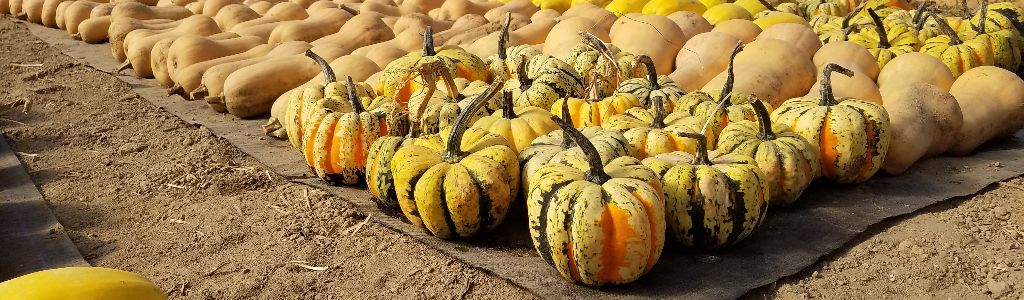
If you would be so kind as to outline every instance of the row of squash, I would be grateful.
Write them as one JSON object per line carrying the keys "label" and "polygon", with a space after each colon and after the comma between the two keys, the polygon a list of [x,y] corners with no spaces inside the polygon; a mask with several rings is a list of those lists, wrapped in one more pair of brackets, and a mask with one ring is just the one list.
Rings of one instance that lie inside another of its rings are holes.
{"label": "row of squash", "polygon": [[[878,76],[878,63],[866,48],[850,42],[832,42],[815,52],[814,59],[784,39],[761,37],[745,45],[735,37],[719,82],[689,93],[658,71],[651,57],[623,52],[586,32],[564,59],[555,58],[529,46],[509,46],[499,37],[499,54],[484,60],[456,46],[434,49],[428,29],[422,50],[389,63],[377,85],[338,80],[327,62],[312,52],[306,53],[322,66],[325,80],[292,93],[282,122],[291,144],[302,151],[311,170],[330,183],[349,185],[366,184],[371,195],[382,205],[400,209],[408,221],[443,239],[483,235],[500,225],[518,199],[525,201],[535,250],[566,279],[586,285],[619,284],[634,281],[656,264],[668,236],[684,247],[710,251],[738,243],[754,231],[765,218],[768,205],[783,206],[793,203],[816,178],[842,183],[865,182],[884,166],[895,175],[926,154],[968,153],[988,139],[1019,131],[1024,110],[1024,80],[995,66],[974,68],[956,79],[946,70],[951,87],[939,87],[933,70],[901,67],[910,58],[926,61],[932,69],[947,70],[940,61],[926,54],[901,56],[885,69],[892,80],[892,96],[869,100],[835,95],[832,79],[851,78],[872,69]],[[757,92],[740,91],[742,74],[773,90],[793,90],[768,100]],[[1008,88],[997,104],[986,94],[994,85]],[[805,65],[821,77],[817,80],[798,80]],[[764,60],[789,59],[792,64],[766,67]],[[899,153],[896,165],[890,169],[888,153]],[[820,87],[802,96],[813,83]]]}

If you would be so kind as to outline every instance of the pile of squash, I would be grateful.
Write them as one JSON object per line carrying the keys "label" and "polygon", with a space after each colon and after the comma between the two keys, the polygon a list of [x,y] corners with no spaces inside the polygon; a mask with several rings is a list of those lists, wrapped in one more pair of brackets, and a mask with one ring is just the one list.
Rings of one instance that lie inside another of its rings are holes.
{"label": "pile of squash", "polygon": [[379,205],[400,210],[407,221],[442,239],[485,236],[523,205],[536,252],[565,279],[585,285],[624,284],[638,279],[656,264],[669,238],[670,251],[713,251],[737,244],[755,232],[772,207],[793,205],[813,182],[852,184],[868,181],[880,170],[896,176],[926,156],[968,155],[985,142],[1024,129],[1024,80],[1011,71],[1021,70],[1021,9],[1010,4],[982,2],[977,12],[945,17],[925,5],[912,9],[903,0],[809,0],[773,4],[757,0],[613,0],[609,1],[525,0],[494,1],[386,0],[166,0],[158,5],[131,0],[0,0],[0,11],[60,29],[89,43],[109,42],[112,55],[138,76],[153,78],[173,94],[204,102],[215,110],[243,118],[272,115],[264,128],[268,135],[287,139],[302,155],[311,172],[331,184],[365,186]]}

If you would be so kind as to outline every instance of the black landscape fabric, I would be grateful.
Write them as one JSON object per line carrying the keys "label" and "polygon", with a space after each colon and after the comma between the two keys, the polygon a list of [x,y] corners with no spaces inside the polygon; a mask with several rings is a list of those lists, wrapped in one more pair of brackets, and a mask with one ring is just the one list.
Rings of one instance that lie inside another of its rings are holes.
{"label": "black landscape fabric", "polygon": [[[363,189],[330,186],[310,175],[301,155],[286,142],[262,135],[261,125],[266,119],[242,120],[212,111],[201,101],[188,101],[176,96],[167,97],[164,89],[151,80],[140,79],[133,76],[117,76],[145,99],[188,122],[205,126],[216,135],[229,141],[282,175],[294,181],[326,190],[355,204],[375,221],[413,237],[469,264],[489,271],[523,287],[542,297],[561,298],[635,298],[728,299],[740,297],[751,290],[796,273],[852,240],[870,226],[886,219],[910,213],[940,201],[973,194],[998,181],[1024,174],[1024,135],[1019,132],[1014,138],[996,141],[973,156],[931,158],[919,163],[906,173],[898,176],[880,175],[864,184],[841,186],[817,183],[792,207],[784,209],[769,208],[767,222],[746,241],[725,251],[704,254],[685,252],[670,243],[656,267],[637,282],[623,286],[592,288],[575,285],[564,280],[533,251],[522,212],[514,216],[488,237],[467,241],[442,241],[403,221],[396,212],[380,208],[372,202],[368,193]],[[64,31],[26,24],[33,33],[66,53],[99,70],[109,72],[119,64],[111,56],[107,44],[91,45],[70,39]]]}

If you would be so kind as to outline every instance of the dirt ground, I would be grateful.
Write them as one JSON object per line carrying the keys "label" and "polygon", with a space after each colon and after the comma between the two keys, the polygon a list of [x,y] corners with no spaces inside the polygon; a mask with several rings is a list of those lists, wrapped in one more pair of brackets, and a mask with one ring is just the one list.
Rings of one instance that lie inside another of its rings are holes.
{"label": "dirt ground", "polygon": [[[344,200],[282,179],[225,141],[160,110],[133,93],[128,85],[105,73],[79,64],[30,34],[23,26],[6,17],[0,17],[0,103],[29,98],[34,103],[28,115],[14,110],[0,115],[0,128],[28,168],[33,179],[86,259],[92,264],[138,272],[154,280],[173,299],[328,299],[341,298],[520,299],[534,296],[507,281],[453,259],[402,234],[369,221]],[[918,213],[879,224],[846,247],[795,276],[754,291],[746,299],[778,298],[875,299],[879,298],[1024,299],[1024,179],[1016,178],[995,186],[978,195],[941,203]],[[329,268],[321,272],[301,266]],[[42,67],[12,65],[43,63]]]}

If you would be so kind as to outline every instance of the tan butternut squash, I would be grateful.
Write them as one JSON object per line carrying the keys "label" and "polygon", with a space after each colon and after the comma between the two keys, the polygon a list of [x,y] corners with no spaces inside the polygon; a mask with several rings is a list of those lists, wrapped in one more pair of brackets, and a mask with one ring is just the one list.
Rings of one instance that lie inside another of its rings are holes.
{"label": "tan butternut squash", "polygon": [[186,21],[179,26],[165,32],[160,33],[134,40],[129,40],[124,44],[125,50],[125,54],[127,58],[126,65],[130,65],[135,72],[137,76],[144,78],[152,78],[151,59],[152,50],[156,43],[166,38],[181,36],[187,34],[194,34],[202,36],[207,36],[222,32],[212,18],[204,16],[198,15],[196,19],[188,18],[196,21],[192,22]]}
{"label": "tan butternut squash", "polygon": [[464,15],[453,22],[451,27],[444,31],[435,33],[434,36],[435,43],[440,44],[445,44],[449,40],[456,36],[457,36],[471,30],[484,26],[489,25],[490,21],[481,16],[469,14],[471,15]]}
{"label": "tan butternut squash", "polygon": [[263,1],[259,1],[248,5],[248,6],[255,11],[261,15],[265,15],[276,3],[275,2]]}
{"label": "tan butternut squash", "polygon": [[183,7],[191,3],[196,2],[196,0],[173,0],[171,1],[174,6],[181,6]]}
{"label": "tan butternut squash", "polygon": [[140,20],[129,18],[114,19],[111,15],[111,23],[108,27],[108,35],[112,54],[115,59],[123,62],[126,58],[123,44],[129,34],[140,35],[150,35],[170,30],[186,22],[198,22],[203,16],[195,16],[181,20],[168,20],[164,19],[146,20]]}
{"label": "tan butternut squash", "polygon": [[[313,47],[309,43],[301,42],[291,42],[283,43],[277,46],[265,55],[243,59],[231,62],[226,62],[209,68],[203,74],[199,84],[194,91],[189,94],[192,99],[204,99],[209,96],[218,97],[222,96],[224,80],[231,74],[244,67],[257,64],[261,62],[277,58],[290,56],[303,53]],[[221,105],[218,110],[220,112],[226,112]]]}
{"label": "tan butternut squash", "polygon": [[22,13],[24,16],[23,18],[28,21],[34,23],[41,24],[42,22],[43,7],[45,0],[24,0],[22,4]]}
{"label": "tan butternut squash", "polygon": [[934,156],[944,153],[952,146],[963,124],[963,116],[956,98],[942,88],[926,83],[914,83],[899,89],[890,89],[883,96],[885,109],[888,115],[891,131],[891,141],[883,165],[883,170],[890,174],[898,174],[907,170],[910,166],[923,157]]}
{"label": "tan butternut squash", "polygon": [[90,18],[92,10],[101,3],[83,0],[68,2],[62,14],[62,18],[58,18],[64,29],[71,35],[78,33],[80,24],[84,21]]}
{"label": "tan butternut squash", "polygon": [[807,58],[812,58],[822,45],[816,33],[808,26],[804,24],[792,23],[782,23],[765,28],[754,40],[763,39],[776,39],[785,41],[802,50]]}
{"label": "tan butternut squash", "polygon": [[216,16],[222,8],[234,4],[241,4],[243,0],[204,0],[203,3],[202,14],[211,17],[211,18]]}
{"label": "tan butternut squash", "polygon": [[364,2],[358,5],[358,10],[360,14],[371,13],[375,13],[387,16],[393,16],[395,17],[403,15],[401,11],[396,5],[390,5],[377,2]]}
{"label": "tan butternut squash", "polygon": [[1013,73],[1002,68],[991,66],[984,66],[971,69],[960,75],[953,84],[949,91],[956,99],[960,106],[963,117],[963,124],[949,153],[955,155],[966,155],[971,153],[979,146],[992,139],[1013,134],[1024,127],[1024,80]]}
{"label": "tan butternut squash", "polygon": [[[444,45],[457,45],[463,47],[467,47],[472,43],[481,39],[491,34],[500,32],[505,22],[501,21],[502,22],[490,22],[482,26],[470,29],[443,41]],[[515,30],[527,24],[528,19],[517,19],[513,18],[510,25],[510,29]],[[439,34],[444,36],[443,32]]]}
{"label": "tan butternut squash", "polygon": [[431,10],[435,9],[441,6],[446,0],[402,0],[399,7],[401,12],[405,15],[411,14],[415,13],[426,14]]}
{"label": "tan butternut squash", "polygon": [[542,49],[542,53],[560,58],[565,57],[572,48],[581,42],[580,32],[589,32],[605,42],[609,40],[609,28],[605,28],[601,26],[596,26],[595,22],[587,18],[581,17],[573,17],[575,18],[564,19],[558,22],[549,32]]}
{"label": "tan butternut squash", "polygon": [[214,20],[222,30],[228,31],[236,25],[251,20],[260,18],[262,16],[250,7],[240,4],[232,4],[224,7],[214,16]]}
{"label": "tan butternut squash", "polygon": [[8,11],[7,13],[13,16],[17,17],[23,14],[23,0],[8,0]]}
{"label": "tan butternut squash", "polygon": [[[353,51],[352,54],[356,55],[369,56],[370,53],[383,51],[408,53],[422,49],[423,39],[422,32],[414,30],[406,30],[396,36],[392,39],[378,43],[361,47]],[[374,61],[380,65],[381,61]],[[387,63],[382,64],[386,65]]]}
{"label": "tan butternut squash", "polygon": [[483,16],[489,10],[501,5],[501,3],[493,2],[475,2],[468,0],[446,0],[440,7],[433,9],[428,12],[428,15],[435,19],[442,20],[456,20],[461,17],[467,15],[474,15]]}
{"label": "tan butternut squash", "polygon": [[[511,31],[508,35],[507,47],[512,47],[520,45],[535,45],[542,44],[548,33],[558,22],[553,19],[545,19],[547,20],[535,21],[519,28]],[[486,36],[475,41],[464,49],[479,57],[489,57],[497,54],[497,46],[501,31],[491,33]]]}
{"label": "tan butternut squash", "polygon": [[440,32],[451,28],[454,23],[455,22],[434,20],[427,15],[420,13],[412,13],[414,14],[409,14],[399,17],[391,27],[393,32],[396,36],[407,30],[412,30],[422,34],[427,26],[431,26],[435,30]]}
{"label": "tan butternut squash", "polygon": [[55,17],[56,28],[63,30],[66,30],[64,19],[64,15],[67,7],[76,1],[71,0],[61,2],[57,5]]}
{"label": "tan butternut squash", "polygon": [[[831,83],[833,94],[838,98],[842,98],[847,97],[866,101],[881,105],[883,104],[883,98],[881,93],[875,82],[866,75],[855,71],[853,77],[841,76],[835,76],[831,78]],[[820,94],[820,80],[811,86],[806,95],[812,97]],[[833,63],[845,66],[842,62],[831,62]]]}
{"label": "tan butternut squash", "polygon": [[160,19],[177,20],[186,18],[195,14],[183,7],[162,7],[148,6],[144,4],[135,2],[124,2],[115,6],[111,14],[114,19],[127,18],[142,20],[155,19]]}
{"label": "tan butternut squash", "polygon": [[171,77],[180,69],[198,63],[217,58],[241,53],[245,52],[253,48],[264,44],[258,37],[246,36],[223,39],[206,38],[193,35],[189,35],[176,39],[169,49],[167,58],[165,62],[167,78],[166,82],[161,82],[164,86],[169,87],[175,85]]}
{"label": "tan butternut squash", "polygon": [[311,4],[307,9],[308,12],[313,13],[325,9],[339,9],[339,5],[333,2],[325,0],[320,0]]}
{"label": "tan butternut squash", "polygon": [[686,42],[685,35],[674,21],[665,16],[650,14],[642,14],[635,17],[624,17],[617,20],[611,28],[609,35],[611,43],[616,46],[622,51],[636,55],[646,55],[651,58],[660,75],[668,75],[673,69],[676,55]]}
{"label": "tan butternut squash", "polygon": [[557,11],[552,9],[542,9],[530,16],[531,21],[538,22],[544,20],[551,20],[559,18],[562,14]]}
{"label": "tan butternut squash", "polygon": [[288,1],[299,5],[305,9],[309,7],[311,5],[320,0],[290,0]]}
{"label": "tan butternut squash", "polygon": [[100,17],[95,17],[87,19],[78,25],[78,31],[74,37],[91,44],[104,43],[108,41],[107,33],[111,23],[111,16],[102,16]]}
{"label": "tan butternut squash", "polygon": [[530,19],[533,14],[541,9],[535,5],[529,0],[511,0],[502,5],[488,10],[483,16],[487,19],[493,22],[499,22],[504,21],[507,13],[512,13],[516,18],[525,19]]}
{"label": "tan butternut squash", "polygon": [[742,19],[732,19],[717,23],[712,31],[717,32],[721,32],[729,34],[741,40],[744,44],[752,42],[763,30],[756,24],[751,21]]}
{"label": "tan butternut squash", "polygon": [[287,23],[274,28],[269,37],[268,43],[277,43],[289,41],[302,41],[311,42],[328,35],[338,32],[341,28],[353,15],[343,10],[335,8],[325,8],[315,12],[306,19]]}
{"label": "tan butternut squash", "polygon": [[106,16],[110,16],[111,13],[116,4],[108,3],[102,3],[91,10],[90,14],[90,18],[95,17]]}
{"label": "tan butternut squash", "polygon": [[301,20],[309,17],[308,13],[303,8],[297,4],[289,2],[283,2],[274,5],[262,17],[239,23],[232,27],[232,30],[237,30],[250,27],[283,21],[296,20]]}
{"label": "tan butternut squash", "polygon": [[693,37],[699,34],[711,31],[714,27],[702,16],[697,13],[689,11],[678,11],[666,16],[679,27],[683,34],[683,39],[687,41]]}
{"label": "tan butternut squash", "polygon": [[[855,76],[862,75],[874,80],[877,78],[880,71],[877,63],[875,59],[866,48],[858,44],[847,41],[833,41],[822,46],[814,55],[813,60],[816,67],[820,70],[829,63],[836,63],[854,71]],[[834,83],[838,79],[847,78],[843,76],[837,76],[833,78]]]}
{"label": "tan butternut squash", "polygon": [[675,64],[675,70],[668,76],[686,92],[698,90],[717,75],[726,69],[730,61],[731,53],[721,49],[728,49],[741,42],[738,38],[724,32],[708,32],[699,34],[689,40],[677,54]]}
{"label": "tan butternut squash", "polygon": [[[168,68],[168,59],[171,55],[173,45],[180,40],[184,41],[184,44],[206,44],[202,46],[214,48],[218,48],[215,43],[241,37],[234,33],[226,32],[222,32],[206,36],[201,36],[189,34],[166,38],[156,43],[153,47],[150,54],[150,68],[156,81],[165,87],[169,87],[173,85]],[[197,42],[197,38],[207,41],[207,43]]]}
{"label": "tan butternut squash", "polygon": [[[265,44],[261,44],[244,52],[212,59],[192,64],[188,66],[178,68],[175,72],[171,73],[171,78],[174,83],[172,87],[168,89],[168,94],[179,94],[186,98],[191,99],[190,94],[196,90],[201,83],[202,75],[209,69],[217,65],[239,61],[252,58],[263,57],[279,45]],[[301,42],[292,42],[295,43],[303,43]]]}
{"label": "tan butternut squash", "polygon": [[948,67],[938,59],[928,54],[917,52],[913,52],[898,56],[888,62],[880,72],[877,78],[877,82],[881,90],[893,88],[899,88],[914,83],[919,82],[931,84],[947,90],[951,88],[956,79],[953,75]]}
{"label": "tan butternut squash", "polygon": [[576,17],[580,17],[588,19],[605,28],[610,28],[614,23],[618,17],[613,13],[602,7],[595,5],[592,3],[579,3],[562,13],[560,17],[556,18],[560,21]]}
{"label": "tan butternut squash", "polygon": [[[733,89],[734,100],[745,95],[752,95],[774,107],[778,107],[783,101],[805,95],[816,80],[816,70],[810,57],[803,55],[803,51],[787,42],[775,39],[761,39],[747,44],[734,60],[735,71],[735,79]],[[727,78],[727,72],[722,72],[706,84],[701,90],[712,95],[718,95],[722,89]]]}
{"label": "tan butternut squash", "polygon": [[[316,76],[321,70],[317,64],[303,55],[294,55],[266,61],[240,69],[227,77],[224,82],[222,102],[227,112],[239,118],[248,118],[257,117],[269,114],[274,101],[282,94]],[[342,51],[336,51],[341,48],[336,46],[331,49],[324,49],[323,53],[313,50],[325,59],[332,60],[341,56]],[[207,98],[207,102],[214,107],[220,105],[215,99]],[[371,71],[367,75],[377,71]]]}
{"label": "tan butternut squash", "polygon": [[205,0],[198,0],[198,1],[187,4],[184,7],[193,13],[193,14],[200,15],[202,14],[202,8],[203,10]]}
{"label": "tan butternut squash", "polygon": [[359,14],[347,21],[337,33],[326,36],[311,43],[315,46],[328,45],[334,45],[334,47],[344,47],[351,50],[393,39],[396,35],[384,24],[379,15],[369,14]]}

